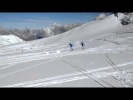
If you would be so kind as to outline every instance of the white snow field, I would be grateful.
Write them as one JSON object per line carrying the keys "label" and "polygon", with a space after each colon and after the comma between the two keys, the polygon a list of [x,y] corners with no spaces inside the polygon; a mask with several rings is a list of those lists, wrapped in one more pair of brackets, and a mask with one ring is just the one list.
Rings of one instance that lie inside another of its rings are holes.
{"label": "white snow field", "polygon": [[8,45],[14,43],[18,43],[23,42],[23,40],[16,36],[12,34],[10,35],[0,35],[0,47],[4,45]]}
{"label": "white snow field", "polygon": [[[118,14],[118,20],[114,15],[110,15],[102,19],[89,22],[79,27],[58,35],[45,38],[28,42],[17,43],[9,45],[3,46],[0,49],[0,87],[133,87],[133,24],[122,26],[119,20],[125,16],[121,13]],[[74,44],[74,51],[70,51],[68,43],[71,42]],[[80,44],[82,40],[85,44],[85,48],[83,51]]]}

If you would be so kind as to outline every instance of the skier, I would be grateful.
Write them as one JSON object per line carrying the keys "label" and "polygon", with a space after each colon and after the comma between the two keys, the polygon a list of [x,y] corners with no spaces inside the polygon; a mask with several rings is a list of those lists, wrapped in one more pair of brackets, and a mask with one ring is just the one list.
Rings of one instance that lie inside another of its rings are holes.
{"label": "skier", "polygon": [[84,49],[84,45],[85,47],[83,40],[80,45],[82,46],[82,51]]}
{"label": "skier", "polygon": [[70,41],[69,45],[71,49],[72,52],[73,50],[73,46],[74,46]]}

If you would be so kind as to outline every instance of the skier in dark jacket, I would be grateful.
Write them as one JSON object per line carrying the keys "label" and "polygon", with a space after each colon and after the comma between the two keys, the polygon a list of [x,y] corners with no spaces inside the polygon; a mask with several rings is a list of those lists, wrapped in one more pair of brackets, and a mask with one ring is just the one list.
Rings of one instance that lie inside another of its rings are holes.
{"label": "skier in dark jacket", "polygon": [[85,47],[83,40],[80,45],[82,46],[82,51],[84,49],[84,45]]}
{"label": "skier in dark jacket", "polygon": [[69,43],[69,45],[71,49],[72,52],[73,50],[73,46],[75,46],[71,43]]}

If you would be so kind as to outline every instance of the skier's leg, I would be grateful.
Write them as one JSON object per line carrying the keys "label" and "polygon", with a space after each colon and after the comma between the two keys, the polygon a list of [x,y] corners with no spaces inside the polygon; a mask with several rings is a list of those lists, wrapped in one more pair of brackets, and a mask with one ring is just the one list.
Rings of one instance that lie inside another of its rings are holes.
{"label": "skier's leg", "polygon": [[72,51],[72,47],[70,47],[71,52]]}
{"label": "skier's leg", "polygon": [[86,49],[84,47],[83,45],[83,49]]}
{"label": "skier's leg", "polygon": [[70,49],[73,51],[73,48]]}

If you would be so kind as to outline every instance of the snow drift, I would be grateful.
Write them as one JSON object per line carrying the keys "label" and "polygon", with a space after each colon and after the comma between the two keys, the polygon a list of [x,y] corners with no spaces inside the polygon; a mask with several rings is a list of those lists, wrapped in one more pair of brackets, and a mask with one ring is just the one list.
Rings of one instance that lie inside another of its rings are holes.
{"label": "snow drift", "polygon": [[16,36],[11,34],[12,35],[1,35],[0,38],[0,46],[12,44],[12,43],[16,43],[23,42],[23,40]]}

